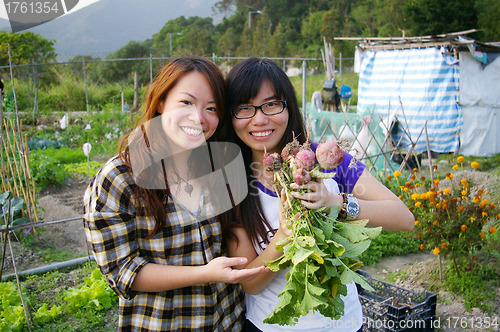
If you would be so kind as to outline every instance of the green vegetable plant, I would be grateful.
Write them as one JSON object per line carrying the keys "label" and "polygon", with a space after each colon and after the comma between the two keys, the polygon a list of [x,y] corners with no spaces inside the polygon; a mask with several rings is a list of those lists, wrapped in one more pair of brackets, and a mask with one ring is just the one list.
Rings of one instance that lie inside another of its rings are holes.
{"label": "green vegetable plant", "polygon": [[66,291],[64,299],[70,303],[70,306],[74,308],[91,306],[93,308],[97,310],[109,309],[117,300],[117,295],[109,287],[103,277],[99,269],[95,268],[89,277],[84,278],[86,285],[76,288],[72,288]]}
{"label": "green vegetable plant", "polygon": [[19,225],[22,224],[27,223],[31,220],[24,216],[23,210],[26,209],[26,205],[24,199],[18,197],[14,197],[10,191],[6,191],[0,195],[0,228],[6,228],[5,217],[8,217],[9,222],[9,226]]}
{"label": "green vegetable plant", "polygon": [[[381,229],[365,227],[368,220],[345,221],[337,220],[339,207],[333,205],[328,213],[325,207],[314,210],[308,210],[296,199],[292,198],[290,184],[294,182],[298,184],[306,183],[311,178],[332,178],[334,173],[322,173],[321,168],[333,169],[342,161],[343,153],[334,141],[329,141],[320,144],[316,151],[317,165],[308,141],[302,146],[295,140],[285,147],[281,156],[277,153],[270,155],[266,153],[264,160],[266,170],[274,172],[275,188],[279,196],[281,187],[284,190],[288,207],[284,207],[284,212],[287,218],[287,227],[293,232],[290,236],[276,244],[276,249],[284,254],[276,260],[265,262],[271,271],[290,269],[286,274],[287,283],[279,295],[279,300],[274,311],[265,318],[264,323],[284,325],[295,325],[300,317],[316,311],[335,320],[340,318],[344,312],[344,304],[340,295],[347,295],[347,285],[353,282],[360,284],[365,289],[374,291],[362,276],[353,272],[364,264],[357,258],[370,246],[371,240],[380,235]],[[322,149],[321,144],[325,144],[326,149]],[[334,151],[333,155],[324,151]]]}

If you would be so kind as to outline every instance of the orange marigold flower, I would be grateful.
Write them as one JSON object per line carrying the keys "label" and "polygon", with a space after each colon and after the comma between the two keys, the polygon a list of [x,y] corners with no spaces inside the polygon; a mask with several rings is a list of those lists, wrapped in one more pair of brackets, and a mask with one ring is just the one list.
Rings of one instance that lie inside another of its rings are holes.
{"label": "orange marigold flower", "polygon": [[395,171],[393,174],[393,176],[397,178],[401,176],[403,174],[399,171]]}
{"label": "orange marigold flower", "polygon": [[438,220],[436,220],[433,222],[433,226],[434,224],[435,226],[439,224]]}
{"label": "orange marigold flower", "polygon": [[434,248],[432,252],[434,255],[438,255],[440,253],[440,249],[438,248]]}
{"label": "orange marigold flower", "polygon": [[438,195],[442,195],[443,194],[443,190],[439,190],[438,193]]}
{"label": "orange marigold flower", "polygon": [[411,186],[411,182],[406,182],[405,185],[406,187],[410,187]]}
{"label": "orange marigold flower", "polygon": [[432,192],[433,192],[437,189],[435,187],[431,187],[430,190]]}
{"label": "orange marigold flower", "polygon": [[434,165],[432,166],[433,170],[437,170],[438,166],[436,165]]}
{"label": "orange marigold flower", "polygon": [[480,195],[482,195],[483,191],[484,190],[479,189],[481,190],[478,190],[477,194]]}
{"label": "orange marigold flower", "polygon": [[494,227],[490,227],[489,232],[493,234],[495,234],[497,231],[498,230]]}
{"label": "orange marigold flower", "polygon": [[420,234],[419,232],[417,235],[417,238],[421,238],[422,236],[421,232]]}
{"label": "orange marigold flower", "polygon": [[404,187],[403,190],[405,192],[409,191],[409,188],[408,187]]}
{"label": "orange marigold flower", "polygon": [[[476,218],[474,217],[470,217],[470,219],[472,222],[476,221]],[[464,230],[466,229],[461,229]]]}
{"label": "orange marigold flower", "polygon": [[420,180],[423,181],[425,180],[425,177],[423,176],[421,176]]}
{"label": "orange marigold flower", "polygon": [[484,212],[483,210],[482,215],[483,217],[487,217],[488,216],[487,212]]}
{"label": "orange marigold flower", "polygon": [[452,174],[450,174],[450,179],[453,179],[454,177],[454,175]]}
{"label": "orange marigold flower", "polygon": [[447,243],[442,243],[441,246],[444,250],[447,246]]}
{"label": "orange marigold flower", "polygon": [[391,181],[392,177],[393,176],[389,175],[387,177],[387,181]]}
{"label": "orange marigold flower", "polygon": [[460,181],[462,185],[466,185],[468,181],[466,180],[468,179],[463,179],[465,178],[461,179],[461,181]]}
{"label": "orange marigold flower", "polygon": [[481,205],[482,204],[485,206],[489,204],[488,200],[485,199],[481,201]]}
{"label": "orange marigold flower", "polygon": [[500,219],[500,214],[497,214],[496,217],[496,219]]}
{"label": "orange marigold flower", "polygon": [[449,188],[445,188],[444,190],[444,194],[447,195],[449,195],[451,191],[451,189]]}
{"label": "orange marigold flower", "polygon": [[472,259],[473,261],[477,261],[477,257],[475,256],[473,256]]}
{"label": "orange marigold flower", "polygon": [[415,168],[413,168],[412,173],[416,173],[418,170]]}
{"label": "orange marigold flower", "polygon": [[466,229],[468,228],[467,225],[462,225],[461,228],[462,231],[468,230]]}
{"label": "orange marigold flower", "polygon": [[416,225],[414,226],[418,226],[419,222],[418,220],[415,220],[414,224]]}
{"label": "orange marigold flower", "polygon": [[455,172],[459,167],[459,166],[455,164],[455,166],[454,164],[452,168]]}
{"label": "orange marigold flower", "polygon": [[474,196],[473,199],[474,203],[479,204],[481,201],[481,197],[479,196]]}
{"label": "orange marigold flower", "polygon": [[421,195],[417,193],[413,193],[411,196],[412,200],[417,200],[420,196]]}
{"label": "orange marigold flower", "polygon": [[448,208],[448,204],[443,202],[442,207],[442,208],[446,210]]}
{"label": "orange marigold flower", "polygon": [[491,203],[490,202],[489,207],[491,209],[493,209],[497,206],[495,204]]}
{"label": "orange marigold flower", "polygon": [[413,180],[417,179],[416,178],[416,176],[415,175],[411,175],[410,179]]}
{"label": "orange marigold flower", "polygon": [[458,163],[462,163],[464,160],[464,156],[459,156],[458,158],[457,156],[457,161]]}
{"label": "orange marigold flower", "polygon": [[486,190],[485,194],[487,194],[485,195],[489,194],[489,190]]}
{"label": "orange marigold flower", "polygon": [[464,210],[464,207],[461,205],[458,206],[458,211],[460,212]]}
{"label": "orange marigold flower", "polygon": [[423,250],[425,247],[425,245],[423,244],[420,245],[420,250]]}
{"label": "orange marigold flower", "polygon": [[467,190],[462,190],[461,193],[463,196],[467,195]]}
{"label": "orange marigold flower", "polygon": [[397,197],[401,200],[404,198],[402,197],[404,196],[400,195]]}
{"label": "orange marigold flower", "polygon": [[456,197],[452,197],[451,201],[455,203],[457,202],[457,198]]}
{"label": "orange marigold flower", "polygon": [[485,233],[483,232],[482,233],[481,231],[480,236],[482,239],[485,237]]}
{"label": "orange marigold flower", "polygon": [[439,179],[435,179],[434,182],[435,186],[439,186],[440,180]]}
{"label": "orange marigold flower", "polygon": [[472,162],[471,165],[471,167],[476,169],[479,168],[479,163],[477,162]]}
{"label": "orange marigold flower", "polygon": [[416,202],[415,204],[415,208],[416,206],[417,208],[421,206],[422,203],[420,202]]}
{"label": "orange marigold flower", "polygon": [[427,230],[428,231],[430,232],[431,231],[431,227],[428,227]]}
{"label": "orange marigold flower", "polygon": [[466,196],[462,196],[462,200],[465,200],[466,198]]}

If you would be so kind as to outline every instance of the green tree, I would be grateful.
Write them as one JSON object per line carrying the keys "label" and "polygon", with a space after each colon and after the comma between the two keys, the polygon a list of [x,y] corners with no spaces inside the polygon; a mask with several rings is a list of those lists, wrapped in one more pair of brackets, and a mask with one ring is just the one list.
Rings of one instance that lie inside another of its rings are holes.
{"label": "green tree", "polygon": [[404,12],[406,17],[409,22],[410,31],[411,35],[416,36],[434,35],[462,31],[477,28],[478,22],[474,2],[469,0],[459,0],[451,2],[444,0],[411,0],[405,5]]}
{"label": "green tree", "polygon": [[[138,72],[139,80],[143,85],[150,81],[150,70],[149,61],[134,60],[132,61],[123,60],[121,61],[101,61],[97,67],[99,78],[105,82],[121,82],[125,81],[132,84],[134,79],[134,72]],[[152,53],[152,40],[147,40],[143,42],[132,41],[115,52],[106,56],[106,59],[120,59],[143,58],[149,58]]]}
{"label": "green tree", "polygon": [[[159,56],[169,56],[170,38],[172,41],[172,55],[176,56],[190,54],[203,56],[204,55],[211,55],[215,50],[216,42],[214,38],[215,33],[215,29],[212,22],[212,17],[202,18],[195,16],[186,19],[183,15],[173,20],[169,20],[159,32],[153,36],[153,46],[155,50],[155,54]],[[183,35],[176,35],[171,38],[170,34],[176,34],[181,33]]]}
{"label": "green tree", "polygon": [[36,63],[41,63],[54,62],[56,58],[56,55],[54,46],[55,40],[50,40],[45,38],[38,33],[36,34],[30,31],[19,33],[0,31],[0,66],[8,66],[9,62],[8,45],[10,45],[11,58],[13,64],[29,64],[33,61]]}
{"label": "green tree", "polygon": [[269,18],[266,10],[264,9],[263,13],[260,14],[255,28],[253,31],[253,41],[252,54],[261,57],[268,56],[269,52],[268,52],[271,35],[271,28],[272,24]]}
{"label": "green tree", "polygon": [[292,29],[288,26],[280,23],[274,32],[271,38],[269,45],[269,56],[274,57],[283,57],[290,56],[290,52],[288,43],[289,37],[292,33]]}
{"label": "green tree", "polygon": [[496,0],[476,0],[476,7],[478,22],[478,28],[483,29],[480,33],[481,40],[485,42],[491,42],[500,41],[500,1]]}

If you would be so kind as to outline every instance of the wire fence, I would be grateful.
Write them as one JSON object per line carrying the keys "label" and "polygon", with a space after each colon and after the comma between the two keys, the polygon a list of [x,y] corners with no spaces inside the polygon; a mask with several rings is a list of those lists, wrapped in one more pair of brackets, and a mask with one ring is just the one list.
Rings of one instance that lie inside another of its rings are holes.
{"label": "wire fence", "polygon": [[[17,98],[12,106],[13,110],[33,111],[33,117],[40,114],[40,107],[43,113],[52,110],[73,111],[87,111],[103,109],[107,103],[124,110],[137,105],[137,90],[146,87],[153,79],[155,75],[171,57],[155,57],[151,55],[147,57],[119,58],[104,58],[108,55],[104,52],[99,54],[79,55],[66,54],[58,56],[58,62],[16,64],[0,66],[0,74],[5,82],[10,78],[11,84],[6,83],[6,91],[12,91],[15,98],[18,89]],[[325,73],[325,66],[322,58],[272,57],[270,59],[280,65],[289,76],[320,74]],[[220,57],[213,54],[210,59],[220,67],[225,75],[234,65],[249,57]],[[342,81],[342,73],[353,72],[354,58],[343,58],[341,53],[335,61],[338,76]],[[61,81],[60,85],[67,85],[66,89],[53,96],[42,96],[48,85],[54,85],[57,80]],[[303,101],[311,99],[305,95],[307,80],[304,80],[302,90],[298,95]],[[72,79],[83,81],[83,88],[71,87]],[[71,73],[71,77],[62,76],[63,69]],[[64,101],[70,97],[74,100]],[[114,82],[110,87],[109,81]],[[98,91],[107,86],[103,91]]]}

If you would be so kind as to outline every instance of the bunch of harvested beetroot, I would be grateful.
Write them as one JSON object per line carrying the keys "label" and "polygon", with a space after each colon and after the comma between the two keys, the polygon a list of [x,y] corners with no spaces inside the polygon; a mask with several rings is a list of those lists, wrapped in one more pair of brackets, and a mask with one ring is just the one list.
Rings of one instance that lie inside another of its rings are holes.
{"label": "bunch of harvested beetroot", "polygon": [[269,269],[273,271],[289,269],[286,275],[287,283],[280,294],[278,303],[273,312],[266,317],[264,323],[284,325],[295,325],[298,321],[298,317],[307,315],[311,311],[318,311],[323,315],[337,320],[344,314],[344,304],[340,296],[348,294],[346,285],[355,282],[369,290],[373,290],[363,277],[355,272],[363,263],[356,258],[369,247],[371,240],[380,234],[381,228],[364,227],[369,220],[343,221],[337,220],[340,207],[332,206],[327,214],[326,207],[314,210],[307,209],[290,195],[290,183],[304,184],[318,178],[332,178],[336,173],[324,173],[322,169],[333,169],[341,163],[345,152],[332,140],[319,144],[314,154],[308,141],[301,146],[295,139],[283,149],[281,156],[277,153],[265,154],[264,163],[266,170],[274,172],[275,191],[280,195],[280,188],[284,189],[288,206],[284,211],[287,218],[287,227],[292,231],[292,235],[276,244],[276,249],[284,253],[280,258],[266,262]]}

